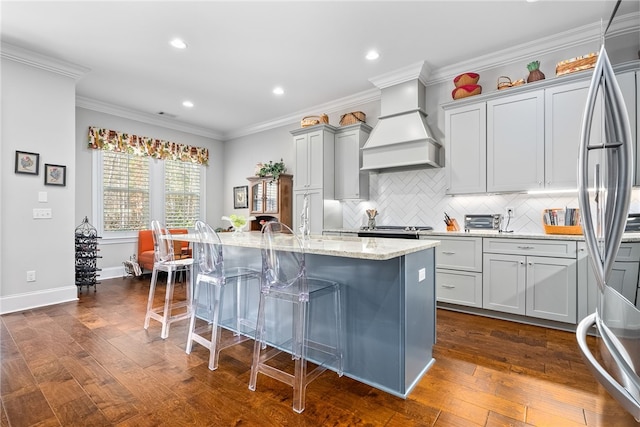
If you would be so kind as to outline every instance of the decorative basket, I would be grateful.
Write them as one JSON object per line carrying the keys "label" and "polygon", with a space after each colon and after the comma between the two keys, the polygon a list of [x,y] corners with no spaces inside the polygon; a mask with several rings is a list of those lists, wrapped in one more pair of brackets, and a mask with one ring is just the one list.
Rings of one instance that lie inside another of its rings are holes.
{"label": "decorative basket", "polygon": [[326,124],[330,123],[329,122],[328,116],[325,114],[323,114],[319,116],[308,116],[304,117],[301,121],[301,127],[303,128],[312,126],[317,125],[321,123]]}
{"label": "decorative basket", "polygon": [[342,115],[339,122],[340,126],[355,124],[361,122],[365,123],[366,118],[366,114],[361,111],[356,111],[354,112],[350,112]]}
{"label": "decorative basket", "polygon": [[573,58],[559,62],[556,67],[556,75],[558,76],[575,72],[580,71],[586,70],[594,67],[597,60],[597,53],[591,53],[586,55]]}
{"label": "decorative basket", "polygon": [[482,87],[479,85],[466,85],[455,88],[452,92],[452,96],[454,100],[460,99],[479,94],[482,92]]}
{"label": "decorative basket", "polygon": [[497,81],[497,90],[501,90],[509,88],[513,86],[513,84],[510,78],[506,76],[500,76]]}
{"label": "decorative basket", "polygon": [[524,79],[519,79],[517,80],[512,82],[512,87],[515,87],[523,85],[526,83]]}
{"label": "decorative basket", "polygon": [[459,75],[455,77],[453,81],[455,86],[458,87],[469,85],[477,85],[480,77],[477,73],[468,72]]}

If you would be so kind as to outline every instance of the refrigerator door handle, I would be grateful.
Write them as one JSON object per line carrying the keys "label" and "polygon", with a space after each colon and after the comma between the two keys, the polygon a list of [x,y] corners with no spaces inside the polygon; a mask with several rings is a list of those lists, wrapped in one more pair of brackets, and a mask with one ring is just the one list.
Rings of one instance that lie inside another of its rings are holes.
{"label": "refrigerator door handle", "polygon": [[588,367],[598,382],[634,417],[640,423],[640,406],[618,382],[604,369],[593,355],[587,344],[586,338],[588,330],[596,324],[596,314],[592,313],[581,321],[578,325],[576,331],[576,335],[579,347]]}

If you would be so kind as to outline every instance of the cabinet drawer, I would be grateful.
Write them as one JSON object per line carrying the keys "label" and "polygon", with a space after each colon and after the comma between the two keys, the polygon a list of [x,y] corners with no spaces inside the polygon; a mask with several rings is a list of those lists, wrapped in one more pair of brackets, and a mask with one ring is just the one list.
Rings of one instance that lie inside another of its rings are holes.
{"label": "cabinet drawer", "polygon": [[636,243],[621,243],[616,257],[616,261],[631,262],[640,262],[640,244]]}
{"label": "cabinet drawer", "polygon": [[482,272],[482,238],[452,237],[439,237],[440,245],[436,247],[436,264],[437,268],[443,268],[457,270],[466,270]]}
{"label": "cabinet drawer", "polygon": [[485,238],[483,244],[485,253],[492,253],[518,255],[526,255],[547,256],[571,258],[575,258],[577,253],[576,246],[576,241],[548,240],[518,239],[496,238]]}
{"label": "cabinet drawer", "polygon": [[438,301],[469,306],[482,308],[482,273],[464,272],[437,269],[436,272],[436,295]]}

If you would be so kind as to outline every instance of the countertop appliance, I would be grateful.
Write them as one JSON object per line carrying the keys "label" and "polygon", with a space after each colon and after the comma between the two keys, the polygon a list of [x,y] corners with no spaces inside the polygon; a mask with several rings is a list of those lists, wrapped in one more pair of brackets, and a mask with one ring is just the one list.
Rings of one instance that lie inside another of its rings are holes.
{"label": "countertop appliance", "polygon": [[[580,350],[588,367],[596,378],[621,405],[640,422],[640,309],[613,287],[613,277],[611,273],[625,228],[631,195],[633,163],[632,139],[627,109],[605,48],[603,34],[603,41],[593,73],[583,119],[578,166],[579,202],[583,220],[583,229],[591,266],[594,272],[598,289],[595,312],[584,318],[577,327],[576,334]],[[603,134],[591,139],[591,128],[595,110],[603,106],[602,121]],[[593,327],[597,328],[600,357],[595,357],[587,343],[586,336]],[[589,192],[589,176],[594,176],[595,192]],[[595,206],[595,215],[592,214],[592,202]],[[594,165],[590,171],[590,163]]]}
{"label": "countertop appliance", "polygon": [[358,237],[374,237],[391,238],[414,239],[420,239],[420,231],[431,231],[434,229],[430,226],[378,226],[375,228],[371,229],[364,227],[358,231]]}
{"label": "countertop appliance", "polygon": [[473,229],[488,230],[500,230],[502,222],[502,214],[467,214],[464,218],[464,228],[466,232]]}

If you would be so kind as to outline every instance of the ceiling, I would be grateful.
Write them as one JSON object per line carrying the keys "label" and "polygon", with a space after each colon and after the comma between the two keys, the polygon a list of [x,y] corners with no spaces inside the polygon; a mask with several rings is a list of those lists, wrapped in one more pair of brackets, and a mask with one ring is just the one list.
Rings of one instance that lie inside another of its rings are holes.
{"label": "ceiling", "polygon": [[[499,1],[253,1],[68,1],[2,1],[0,5],[0,34],[4,42],[90,69],[77,81],[77,96],[149,115],[161,112],[174,116],[173,121],[204,129],[221,139],[228,139],[253,126],[305,115],[318,106],[374,89],[369,79],[424,60],[432,70],[589,24],[609,19],[616,1],[542,0],[531,4],[521,0]],[[623,0],[619,15],[638,11],[640,3],[635,0]],[[188,49],[178,50],[168,44],[175,36],[185,39]],[[363,57],[372,48],[380,52],[380,59],[369,61]],[[284,87],[285,94],[277,97],[271,91],[276,86]],[[184,99],[194,102],[192,109],[181,106]]]}

